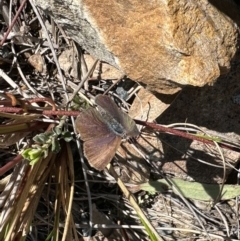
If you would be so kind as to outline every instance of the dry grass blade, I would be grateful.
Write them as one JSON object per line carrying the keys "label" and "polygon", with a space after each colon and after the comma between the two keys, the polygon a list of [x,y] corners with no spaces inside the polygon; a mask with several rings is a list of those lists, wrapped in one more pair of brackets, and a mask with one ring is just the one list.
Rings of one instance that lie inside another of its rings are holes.
{"label": "dry grass blade", "polygon": [[[31,168],[30,166],[27,171],[23,177],[22,176],[21,184],[18,189],[17,196],[15,196],[14,205],[11,212],[7,215],[11,214],[11,219],[9,215],[9,222],[5,223],[4,228],[2,225],[2,231],[0,234],[2,238],[5,230],[7,233],[4,240],[9,241],[18,234],[20,230],[24,233],[28,233],[28,230],[24,230],[31,222],[34,212],[30,212],[33,214],[29,217],[25,218],[25,220],[29,224],[25,226],[23,222],[22,222],[26,212],[28,211],[28,208],[36,207],[37,202],[36,201],[36,194],[38,194],[37,197],[40,198],[39,194],[34,187],[38,182],[40,176],[44,175],[46,179],[46,173],[48,173],[50,169],[49,166],[51,166],[50,161],[53,163],[54,159],[51,154],[49,156],[41,161]],[[42,185],[40,188],[44,187]]]}
{"label": "dry grass blade", "polygon": [[[22,164],[17,166],[11,175],[7,183],[6,184],[4,189],[0,197],[1,198],[0,207],[4,210],[1,212],[0,227],[1,227],[0,231],[3,232],[4,228],[6,224],[9,220],[10,219],[10,215],[9,215],[15,207],[14,206],[15,200],[16,202],[16,197],[24,176],[25,175],[27,170],[27,166],[26,163],[22,163]],[[0,234],[3,235],[2,233]]]}
{"label": "dry grass blade", "polygon": [[30,115],[22,115],[6,113],[0,113],[0,117],[11,118],[7,122],[1,125],[0,126],[0,147],[5,148],[19,142],[22,138],[26,137],[29,133],[28,128],[29,130],[29,127],[26,123],[30,122],[41,116],[36,114]]}
{"label": "dry grass blade", "polygon": [[[63,210],[63,215],[66,216],[65,219],[64,231],[61,240],[78,240],[76,229],[73,221],[72,212],[71,214],[74,190],[74,180],[73,161],[71,151],[69,145],[67,144],[63,146],[63,150],[59,156],[60,158],[56,160],[56,155],[49,153],[48,157],[40,161],[31,167],[28,167],[25,173],[19,181],[19,185],[15,185],[16,188],[14,192],[15,193],[14,197],[5,212],[2,212],[1,230],[0,237],[4,238],[5,241],[12,240],[20,232],[22,237],[29,232],[30,227],[33,223],[36,210],[46,182],[50,175],[54,174],[56,182],[56,192],[54,191],[56,196],[55,220],[55,225],[52,234],[58,241],[59,237],[60,219],[61,210]],[[11,194],[7,194],[5,190],[5,200]],[[11,195],[13,195],[12,191]]]}
{"label": "dry grass blade", "polygon": [[163,240],[159,235],[155,228],[154,228],[140,208],[132,194],[130,193],[115,171],[111,165],[110,163],[107,168],[108,168],[111,174],[113,175],[122,191],[137,213],[146,230],[152,241],[159,241]]}
{"label": "dry grass blade", "polygon": [[60,189],[62,205],[66,215],[63,236],[61,240],[63,241],[72,239],[77,240],[76,232],[71,211],[72,210],[72,206],[74,191],[74,177],[73,160],[71,150],[69,144],[65,144],[65,149],[63,155],[61,155],[61,171],[60,178],[62,179],[59,183],[61,187]]}
{"label": "dry grass blade", "polygon": [[9,83],[10,87],[11,85],[13,89],[18,89],[18,92],[22,95],[23,92],[20,88],[7,74],[1,69],[0,70],[0,75],[4,80],[5,78],[5,81]]}

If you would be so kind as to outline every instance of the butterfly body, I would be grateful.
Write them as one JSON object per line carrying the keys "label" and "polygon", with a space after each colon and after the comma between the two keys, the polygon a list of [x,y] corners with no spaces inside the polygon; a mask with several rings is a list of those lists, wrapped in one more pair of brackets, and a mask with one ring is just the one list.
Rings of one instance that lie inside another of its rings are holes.
{"label": "butterfly body", "polygon": [[98,106],[98,110],[101,115],[103,118],[103,120],[109,128],[109,129],[115,133],[115,134],[119,136],[124,137],[126,136],[126,131],[125,131],[123,126],[114,118],[110,115],[108,111],[104,110],[102,107]]}
{"label": "butterfly body", "polygon": [[95,100],[95,102],[99,109],[90,108],[81,112],[77,118],[75,123],[77,131],[81,134],[81,138],[84,142],[84,154],[88,160],[91,166],[98,170],[103,170],[106,166],[112,159],[121,143],[121,139],[126,137],[137,136],[139,133],[134,121],[125,113],[120,110],[115,103],[110,97],[103,95],[98,95]]}

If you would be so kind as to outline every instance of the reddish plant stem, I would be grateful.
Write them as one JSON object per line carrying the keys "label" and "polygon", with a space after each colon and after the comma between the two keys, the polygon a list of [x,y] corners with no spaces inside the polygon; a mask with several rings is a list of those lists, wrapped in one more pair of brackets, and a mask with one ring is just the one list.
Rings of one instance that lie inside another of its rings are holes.
{"label": "reddish plant stem", "polygon": [[0,105],[1,105],[5,107],[11,106],[12,108],[12,101],[9,99],[3,99],[5,100],[0,100]]}
{"label": "reddish plant stem", "polygon": [[23,109],[22,108],[12,107],[0,107],[0,112],[16,113],[22,113],[23,111]]}
{"label": "reddish plant stem", "polygon": [[72,116],[78,116],[80,113],[80,111],[67,111],[61,110],[53,111],[49,110],[45,110],[41,113],[44,115],[50,116],[52,115],[56,115],[63,116],[61,115]]}
{"label": "reddish plant stem", "polygon": [[1,42],[0,41],[0,46],[2,46],[6,40],[15,23],[16,22],[18,17],[27,1],[28,0],[23,0],[18,10],[11,23],[8,29]]}
{"label": "reddish plant stem", "polygon": [[[171,128],[166,127],[159,124],[152,123],[138,120],[135,120],[136,124],[139,124],[144,126],[149,127],[153,129],[167,133],[171,133],[177,136],[183,137],[187,139],[195,140],[203,143],[211,145],[215,145],[215,143],[211,140],[210,140],[193,135],[189,134],[185,132],[181,131]],[[219,142],[218,141],[219,146],[223,148],[232,150],[238,152],[240,152],[240,148],[235,146],[233,146]]]}
{"label": "reddish plant stem", "polygon": [[[44,115],[45,115],[49,116],[54,115],[64,116],[62,115],[70,116],[78,116],[80,112],[78,111],[72,111],[56,110],[57,111],[51,110],[45,110],[40,112]],[[0,107],[0,112],[18,113],[22,113],[24,112],[22,108],[12,107]],[[39,113],[39,111],[37,110],[32,110],[31,107],[31,105],[29,109],[28,108],[28,106],[25,106],[28,110],[30,114],[31,113]]]}
{"label": "reddish plant stem", "polygon": [[[198,141],[207,144],[211,145],[215,145],[213,141],[203,138],[181,131],[171,128],[165,127],[161,125],[153,123],[137,120],[135,120],[136,123],[145,126],[161,131],[168,133],[171,133],[177,136],[180,136],[189,139]],[[78,111],[73,111],[55,110],[57,111],[51,110],[45,110],[41,112],[41,114],[49,116],[56,115],[60,116],[64,115],[69,116],[78,116],[80,112]],[[6,112],[19,113],[24,111],[20,108],[12,107],[0,107],[0,112]],[[240,152],[240,147],[234,146],[220,142],[218,142],[219,146],[223,148],[238,152]],[[29,113],[39,113],[39,111],[29,110],[28,109]]]}
{"label": "reddish plant stem", "polygon": [[2,167],[0,169],[0,176],[1,176],[11,169],[24,158],[19,154],[10,161]]}
{"label": "reddish plant stem", "polygon": [[212,141],[210,140],[195,136],[192,135],[185,132],[174,129],[167,127],[163,126],[159,124],[152,123],[138,120],[135,120],[136,124],[140,124],[147,127],[151,127],[150,128],[165,132],[166,133],[171,133],[175,135],[183,137],[189,139],[193,140],[193,138],[198,141],[203,142],[207,144],[212,144]]}

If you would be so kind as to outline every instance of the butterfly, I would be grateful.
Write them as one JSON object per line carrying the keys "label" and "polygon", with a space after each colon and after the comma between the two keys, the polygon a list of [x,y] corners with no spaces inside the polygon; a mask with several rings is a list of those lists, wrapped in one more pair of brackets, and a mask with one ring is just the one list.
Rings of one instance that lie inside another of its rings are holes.
{"label": "butterfly", "polygon": [[77,132],[81,134],[81,138],[84,142],[83,146],[84,150],[84,154],[88,161],[91,166],[98,170],[102,170],[110,163],[116,152],[121,143],[122,138],[135,137],[139,135],[139,132],[135,123],[133,119],[124,112],[120,110],[116,104],[109,96],[103,95],[99,95],[95,97],[95,102],[97,106],[97,109],[92,107],[81,112],[77,118],[75,122]]}

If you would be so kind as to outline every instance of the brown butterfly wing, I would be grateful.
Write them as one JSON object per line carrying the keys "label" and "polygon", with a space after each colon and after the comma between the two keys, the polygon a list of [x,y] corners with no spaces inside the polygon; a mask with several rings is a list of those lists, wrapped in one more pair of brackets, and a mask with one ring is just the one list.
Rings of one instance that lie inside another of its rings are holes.
{"label": "brown butterfly wing", "polygon": [[89,108],[89,109],[82,111],[77,118],[75,122],[76,129],[79,134],[80,132],[81,138],[84,141],[90,140],[88,139],[93,139],[105,136],[106,135],[111,131],[108,127],[103,121],[102,118],[96,109],[92,108]]}
{"label": "brown butterfly wing", "polygon": [[123,121],[122,122],[122,126],[125,128],[127,136],[134,137],[138,136],[139,135],[139,131],[134,120],[126,113],[124,112],[122,112],[122,117]]}
{"label": "brown butterfly wing", "polygon": [[114,101],[108,96],[104,95],[97,95],[95,99],[95,103],[101,107],[109,113],[114,119],[120,123],[122,122],[122,115],[121,117],[122,112],[118,107]]}
{"label": "brown butterfly wing", "polygon": [[124,112],[120,110],[116,104],[109,96],[103,95],[98,95],[95,99],[95,103],[104,109],[117,121],[123,126],[128,136],[135,136],[139,135],[139,132],[137,128],[135,123],[129,115]]}
{"label": "brown butterfly wing", "polygon": [[75,122],[77,132],[81,133],[81,137],[84,142],[84,154],[88,160],[91,166],[98,170],[103,170],[106,166],[113,158],[121,142],[121,137],[115,135],[108,127],[103,121],[102,118],[96,109],[91,108],[81,112],[77,118]]}
{"label": "brown butterfly wing", "polygon": [[90,165],[96,169],[98,170],[102,170],[110,163],[114,156],[121,142],[121,137],[118,136],[113,133],[108,133],[110,134],[101,137],[89,140],[84,143],[84,154],[88,160]]}

